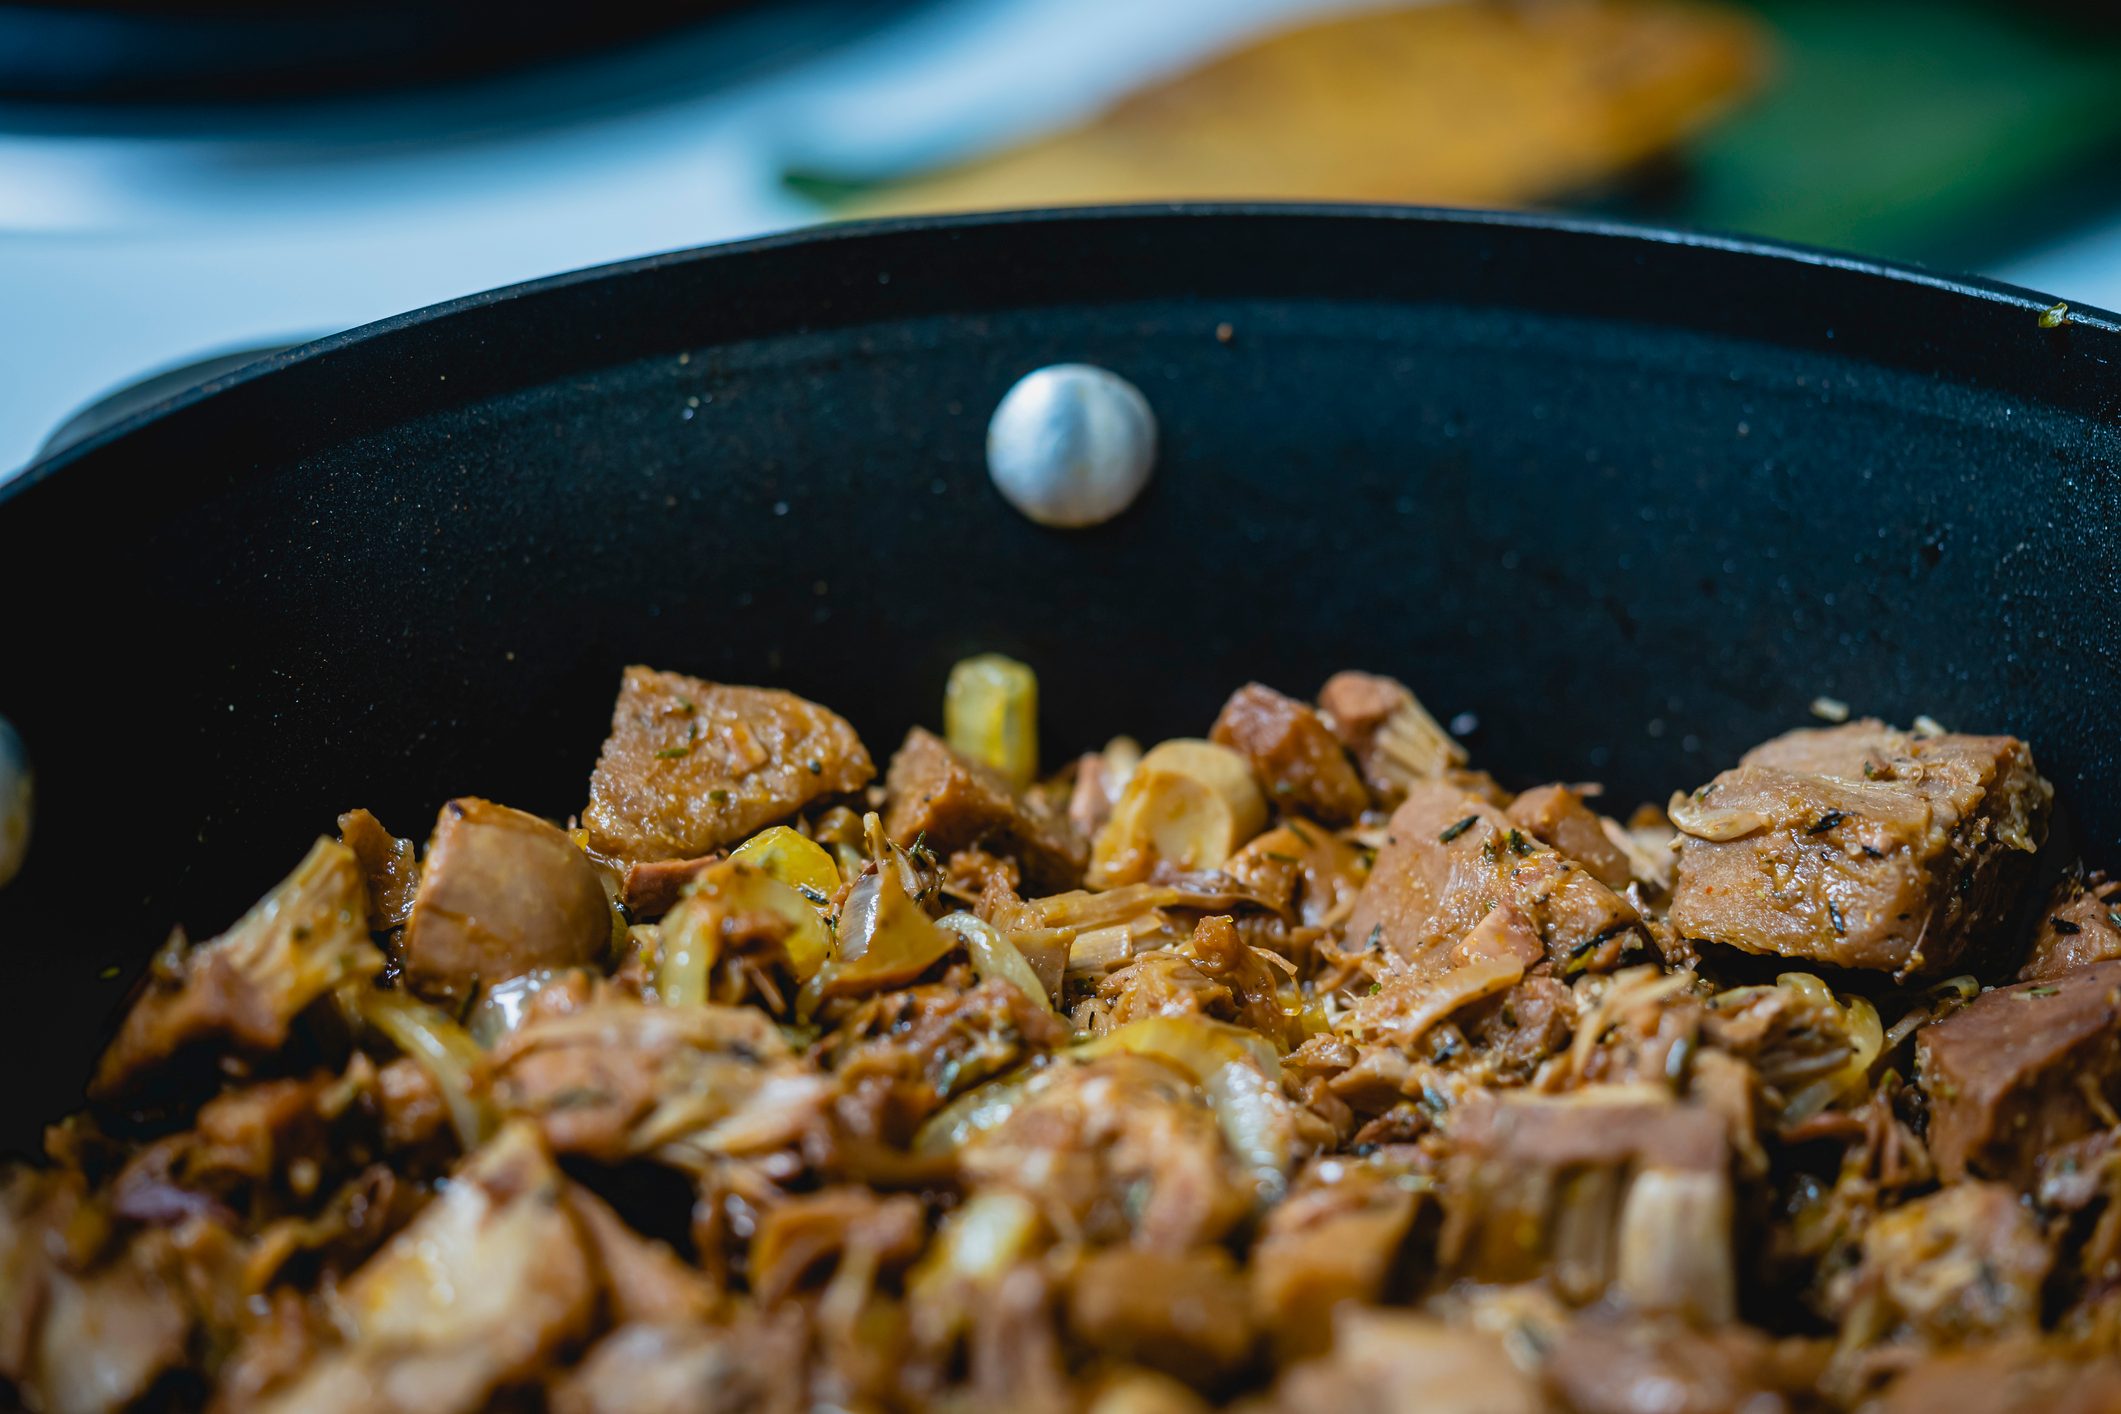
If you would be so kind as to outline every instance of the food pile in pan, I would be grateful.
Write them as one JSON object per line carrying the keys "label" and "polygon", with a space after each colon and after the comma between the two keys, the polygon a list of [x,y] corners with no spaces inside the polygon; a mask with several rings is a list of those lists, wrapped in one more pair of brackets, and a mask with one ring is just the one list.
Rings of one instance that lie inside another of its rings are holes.
{"label": "food pile in pan", "polygon": [[1344,672],[1307,703],[1255,684],[1235,692],[1202,739],[1112,743],[1041,777],[1030,670],[989,656],[952,674],[942,735],[911,731],[881,773],[846,720],[793,694],[628,669],[579,820],[564,827],[480,798],[448,801],[422,848],[355,809],[242,919],[204,943],[174,936],[138,987],[90,1084],[91,1108],[49,1130],[47,1163],[8,1170],[0,1187],[0,1373],[32,1409],[728,1411],[963,1409],[1169,1414],[1206,1409],[1621,1414],[1829,1409],[2091,1411],[2121,1406],[2121,889],[2035,870],[2052,800],[2024,742],[1858,720],[1790,732],[1622,823],[1587,784],[1506,791],[1393,679]]}

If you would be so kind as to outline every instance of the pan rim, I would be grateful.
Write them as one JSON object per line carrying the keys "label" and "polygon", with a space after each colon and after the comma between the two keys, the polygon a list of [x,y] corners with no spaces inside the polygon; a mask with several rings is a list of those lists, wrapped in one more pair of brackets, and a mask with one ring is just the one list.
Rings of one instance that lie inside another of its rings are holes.
{"label": "pan rim", "polygon": [[[30,492],[157,424],[279,372],[353,352],[398,335],[513,303],[681,267],[728,263],[790,250],[860,248],[909,235],[1135,223],[1273,220],[1328,224],[1380,222],[1416,228],[1484,228],[1614,243],[1647,251],[1678,250],[1848,275],[2035,316],[2063,302],[2058,297],[1987,277],[1943,273],[1920,266],[1769,238],[1580,215],[1480,208],[1349,202],[1235,200],[1144,203],[987,210],[826,222],[731,241],[679,248],[558,272],[422,306],[277,351],[157,400],[87,436],[33,460],[0,484],[0,513]],[[2121,313],[2067,301],[2069,327],[2114,338],[2112,362],[2121,366]],[[1716,333],[1715,319],[1702,319],[1691,327]]]}

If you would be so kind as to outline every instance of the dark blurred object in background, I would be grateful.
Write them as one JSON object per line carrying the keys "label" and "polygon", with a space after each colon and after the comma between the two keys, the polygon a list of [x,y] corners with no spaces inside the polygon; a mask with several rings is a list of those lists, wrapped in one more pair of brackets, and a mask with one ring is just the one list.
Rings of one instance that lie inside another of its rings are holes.
{"label": "dark blurred object in background", "polygon": [[0,3],[0,98],[81,102],[226,102],[402,88],[491,73],[655,34],[708,16],[762,5],[766,0],[359,0],[73,0],[44,4]]}

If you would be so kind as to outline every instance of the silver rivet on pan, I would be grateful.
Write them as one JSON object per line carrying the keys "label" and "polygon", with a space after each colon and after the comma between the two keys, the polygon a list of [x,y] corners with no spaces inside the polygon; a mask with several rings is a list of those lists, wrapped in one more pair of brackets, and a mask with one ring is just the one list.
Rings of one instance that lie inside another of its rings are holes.
{"label": "silver rivet on pan", "polygon": [[1108,370],[1087,364],[1056,364],[1027,373],[1000,401],[988,426],[987,453],[990,475],[1005,499],[1028,518],[1050,527],[1077,528],[1099,524],[1121,514],[1140,494],[1149,480],[1156,455],[1157,425],[1148,401],[1135,386]]}
{"label": "silver rivet on pan", "polygon": [[4,718],[0,718],[0,887],[4,887],[19,871],[28,847],[33,803],[33,782],[26,750],[19,735]]}

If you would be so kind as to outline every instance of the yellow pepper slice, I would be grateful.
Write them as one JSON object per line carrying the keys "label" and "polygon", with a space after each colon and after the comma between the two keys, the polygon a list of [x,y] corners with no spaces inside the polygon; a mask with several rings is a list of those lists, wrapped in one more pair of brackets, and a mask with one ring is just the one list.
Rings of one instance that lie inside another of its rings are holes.
{"label": "yellow pepper slice", "polygon": [[960,754],[995,768],[1020,790],[1032,782],[1038,770],[1037,712],[1037,678],[1031,667],[999,654],[984,654],[958,661],[948,677],[944,702],[945,739]]}
{"label": "yellow pepper slice", "polygon": [[826,908],[841,885],[841,874],[831,854],[824,847],[789,826],[773,826],[753,836],[732,852],[730,858],[755,868],[771,878],[797,890],[816,907]]}

